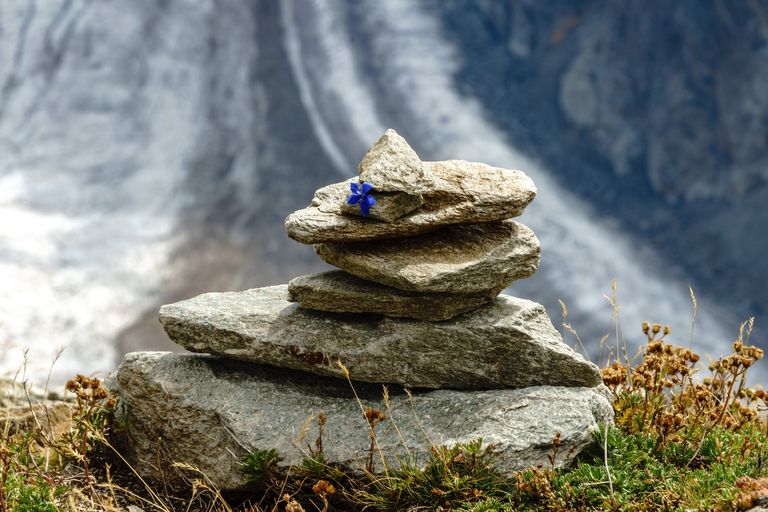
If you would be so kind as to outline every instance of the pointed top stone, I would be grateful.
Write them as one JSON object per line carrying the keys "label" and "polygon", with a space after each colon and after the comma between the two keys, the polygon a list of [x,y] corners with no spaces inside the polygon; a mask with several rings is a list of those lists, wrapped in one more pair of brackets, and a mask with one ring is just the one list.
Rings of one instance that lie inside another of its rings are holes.
{"label": "pointed top stone", "polygon": [[375,191],[384,192],[403,192],[416,195],[430,192],[434,187],[434,181],[428,169],[405,140],[394,129],[387,129],[377,142],[369,149],[359,164],[360,180],[372,184]]}

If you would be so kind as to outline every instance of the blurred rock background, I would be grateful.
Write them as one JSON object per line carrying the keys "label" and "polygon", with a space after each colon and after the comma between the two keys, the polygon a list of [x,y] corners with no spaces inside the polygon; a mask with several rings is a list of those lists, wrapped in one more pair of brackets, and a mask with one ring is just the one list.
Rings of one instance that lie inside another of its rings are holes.
{"label": "blurred rock background", "polygon": [[0,371],[14,372],[29,347],[28,371],[37,381],[61,346],[67,346],[52,374],[57,381],[79,372],[111,370],[125,350],[170,347],[155,317],[158,305],[206,291],[229,290],[285,282],[296,275],[325,268],[307,247],[288,240],[281,225],[286,214],[307,204],[316,188],[354,174],[365,149],[389,126],[403,134],[424,159],[460,158],[526,170],[539,186],[539,197],[520,220],[532,227],[543,241],[541,272],[508,291],[543,303],[559,326],[559,298],[568,304],[570,320],[596,359],[601,338],[611,327],[610,280],[617,277],[622,323],[631,345],[642,319],[672,324],[676,342],[688,343],[691,311],[688,284],[697,291],[699,310],[694,347],[715,356],[726,350],[744,317],[758,316],[753,342],[765,339],[768,232],[768,1],[530,1],[152,0],[1,0],[0,5]]}

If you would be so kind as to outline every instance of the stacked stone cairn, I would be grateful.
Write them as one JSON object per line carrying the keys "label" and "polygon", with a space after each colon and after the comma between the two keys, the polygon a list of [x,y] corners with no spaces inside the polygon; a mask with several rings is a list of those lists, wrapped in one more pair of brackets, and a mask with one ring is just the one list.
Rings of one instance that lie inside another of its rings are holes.
{"label": "stacked stone cairn", "polygon": [[[321,429],[324,461],[362,467],[367,459],[371,431],[362,411],[368,408],[380,410],[386,419],[375,426],[377,453],[390,465],[407,453],[424,460],[431,444],[452,444],[481,438],[498,450],[497,469],[504,473],[547,462],[554,451],[560,465],[588,444],[598,423],[612,421],[611,407],[602,390],[598,368],[565,345],[541,305],[499,293],[513,282],[533,275],[540,260],[540,244],[532,230],[514,220],[535,197],[535,185],[524,173],[463,161],[423,162],[398,133],[388,129],[361,160],[358,177],[317,190],[310,206],[288,216],[285,225],[290,238],[312,245],[323,260],[341,269],[296,278],[288,284],[230,293],[210,293],[160,308],[160,320],[172,341],[197,354],[146,352],[128,354],[113,379],[125,428],[125,444],[131,463],[144,477],[158,477],[163,461],[191,463],[222,489],[239,489],[247,483],[239,463],[249,451],[277,449],[283,465],[297,465],[306,457],[316,457]],[[560,448],[554,450],[552,441],[559,434]]]}

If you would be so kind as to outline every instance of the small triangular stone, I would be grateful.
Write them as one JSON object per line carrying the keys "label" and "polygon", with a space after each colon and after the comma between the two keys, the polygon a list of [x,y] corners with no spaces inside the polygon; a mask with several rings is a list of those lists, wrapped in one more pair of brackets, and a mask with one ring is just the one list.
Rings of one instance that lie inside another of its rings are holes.
{"label": "small triangular stone", "polygon": [[374,186],[374,191],[383,192],[403,192],[418,195],[430,192],[434,187],[434,183],[428,169],[423,163],[415,152],[401,136],[394,129],[388,129],[364,156],[359,165],[360,181],[369,183]]}

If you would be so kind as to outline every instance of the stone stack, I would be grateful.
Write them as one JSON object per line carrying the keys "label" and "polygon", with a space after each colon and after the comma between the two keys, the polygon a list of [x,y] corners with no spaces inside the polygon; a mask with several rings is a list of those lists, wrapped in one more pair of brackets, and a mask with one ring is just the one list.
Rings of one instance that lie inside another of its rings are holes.
{"label": "stone stack", "polygon": [[[129,353],[113,379],[127,425],[126,444],[133,464],[145,477],[157,476],[158,454],[170,461],[191,462],[223,489],[235,489],[245,484],[238,462],[247,451],[276,448],[286,464],[299,464],[318,429],[311,419],[325,414],[324,460],[360,465],[367,455],[369,431],[360,406],[384,409],[388,418],[378,429],[378,446],[390,461],[406,453],[425,455],[430,443],[456,443],[481,437],[499,450],[498,469],[504,473],[546,462],[556,433],[560,435],[559,465],[589,443],[596,424],[611,420],[611,407],[601,390],[599,369],[565,345],[540,304],[499,293],[513,281],[533,275],[540,258],[540,242],[529,228],[510,219],[520,214],[536,195],[534,184],[524,173],[463,161],[422,162],[403,138],[389,129],[361,160],[358,177],[317,190],[310,206],[287,217],[286,228],[290,238],[313,246],[323,260],[341,269],[297,278],[288,284],[230,293],[210,293],[160,308],[160,319],[170,338],[189,351],[208,354]],[[383,385],[387,385],[388,402],[382,402]]]}
{"label": "stone stack", "polygon": [[[328,263],[343,270],[294,279],[289,285],[290,299],[307,308],[331,312],[375,313],[393,317],[437,321],[446,320],[491,302],[512,282],[533,275],[539,263],[540,243],[531,230],[509,219],[519,215],[535,196],[536,190],[532,181],[523,173],[463,161],[422,162],[401,136],[389,129],[368,152],[360,164],[358,178],[320,189],[309,207],[289,216],[285,223],[289,236],[300,242],[315,244],[316,253]],[[367,214],[374,222],[362,216],[362,210],[344,200],[351,186],[356,187],[358,181],[371,184],[376,203]]]}

